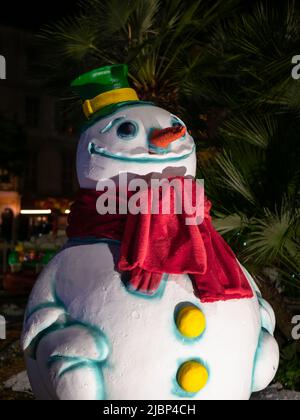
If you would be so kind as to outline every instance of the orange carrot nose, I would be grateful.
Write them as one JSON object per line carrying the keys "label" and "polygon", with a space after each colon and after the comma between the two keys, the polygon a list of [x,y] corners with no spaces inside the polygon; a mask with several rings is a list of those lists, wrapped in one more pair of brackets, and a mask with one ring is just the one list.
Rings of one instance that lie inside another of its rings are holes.
{"label": "orange carrot nose", "polygon": [[155,129],[152,133],[151,139],[150,140],[152,145],[153,145],[160,148],[166,148],[173,142],[179,139],[185,135],[187,131],[186,127],[182,126],[177,126],[175,127],[171,127],[164,129]]}

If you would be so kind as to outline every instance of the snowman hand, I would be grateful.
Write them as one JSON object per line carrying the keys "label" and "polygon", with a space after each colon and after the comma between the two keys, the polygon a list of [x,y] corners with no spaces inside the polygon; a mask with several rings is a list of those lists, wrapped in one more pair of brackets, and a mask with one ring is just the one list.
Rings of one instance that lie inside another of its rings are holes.
{"label": "snowman hand", "polygon": [[271,336],[274,336],[274,334],[276,326],[276,319],[274,311],[270,304],[260,295],[257,296],[259,302],[260,310],[261,317],[262,329],[266,330]]}
{"label": "snowman hand", "polygon": [[65,326],[57,329],[51,329],[41,336],[36,346],[35,361],[36,370],[46,387],[51,400],[101,400],[105,399],[105,387],[102,368],[109,355],[109,347],[108,342],[104,334],[97,328],[91,325],[68,321]]}
{"label": "snowman hand", "polygon": [[55,326],[59,329],[59,326],[63,325],[66,320],[66,313],[64,307],[55,306],[55,304],[51,307],[46,304],[44,306],[39,308],[26,318],[25,321],[21,338],[21,347],[24,352],[28,352],[38,338],[47,331]]}
{"label": "snowman hand", "polygon": [[262,331],[263,330],[267,331],[271,336],[274,336],[276,325],[276,319],[274,311],[270,304],[263,298],[262,294],[255,281],[246,268],[239,263],[253,290],[258,300],[260,310]]}

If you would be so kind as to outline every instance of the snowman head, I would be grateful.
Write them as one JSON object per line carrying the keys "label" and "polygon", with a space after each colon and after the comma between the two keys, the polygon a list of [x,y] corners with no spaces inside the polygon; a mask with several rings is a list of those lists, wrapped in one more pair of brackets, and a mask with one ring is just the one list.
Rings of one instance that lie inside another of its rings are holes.
{"label": "snowman head", "polygon": [[[84,99],[84,111],[89,120],[82,133],[77,151],[77,173],[81,188],[95,188],[98,181],[118,177],[120,173],[126,173],[132,176],[138,175],[142,176],[154,173],[163,173],[170,176],[181,175],[188,175],[195,176],[196,168],[196,161],[195,144],[184,123],[175,115],[150,103],[139,101],[135,91],[128,87],[127,74],[127,66],[120,65],[101,68],[80,77],[73,82],[72,86]],[[95,92],[101,93],[95,96]]]}

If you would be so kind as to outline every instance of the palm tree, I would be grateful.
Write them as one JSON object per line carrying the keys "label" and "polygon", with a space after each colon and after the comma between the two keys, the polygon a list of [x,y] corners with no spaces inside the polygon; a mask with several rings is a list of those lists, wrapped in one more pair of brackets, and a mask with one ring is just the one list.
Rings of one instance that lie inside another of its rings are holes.
{"label": "palm tree", "polygon": [[[215,226],[229,241],[244,264],[260,279],[261,287],[265,288],[271,283],[264,284],[263,279],[269,279],[275,275],[275,280],[280,281],[281,289],[300,296],[300,234],[300,145],[299,141],[300,131],[300,120],[298,115],[282,114],[283,115],[252,114],[245,116],[235,116],[225,122],[220,130],[224,143],[223,150],[212,160],[200,167],[200,171],[206,182],[206,192],[215,202]],[[291,318],[284,316],[285,326],[281,325],[287,336],[291,337]],[[267,294],[277,294],[274,286]]]}
{"label": "palm tree", "polygon": [[43,81],[46,77],[48,86],[53,87],[58,91],[63,86],[67,86],[72,78],[83,72],[99,66],[123,62],[128,64],[130,69],[130,78],[141,99],[153,101],[178,113],[182,112],[185,107],[180,98],[181,87],[185,84],[202,54],[208,41],[207,36],[210,27],[235,12],[240,2],[236,0],[223,1],[219,0],[126,0],[82,0],[80,4],[80,12],[76,15],[49,26],[43,28],[39,37],[42,42],[44,54],[43,61]]}
{"label": "palm tree", "polygon": [[[208,76],[206,84],[195,80],[194,90],[198,92],[200,100],[207,102],[207,107],[219,106],[227,111],[225,121],[219,127],[217,143],[220,153],[201,169],[206,174],[207,186],[211,196],[218,196],[218,210],[220,214],[231,215],[232,228],[225,227],[224,234],[240,229],[242,224],[248,232],[256,230],[256,234],[251,236],[247,253],[255,254],[258,246],[258,240],[262,247],[254,258],[265,263],[267,256],[274,257],[278,253],[271,249],[271,240],[268,247],[265,242],[260,240],[258,232],[262,232],[270,226],[276,225],[283,230],[273,245],[278,247],[278,252],[284,253],[282,239],[287,239],[295,230],[286,227],[290,235],[284,230],[283,225],[297,225],[299,217],[300,193],[300,144],[298,140],[300,132],[300,110],[297,98],[300,92],[300,84],[291,77],[292,66],[291,59],[300,49],[300,33],[298,29],[299,20],[292,1],[288,1],[283,9],[258,4],[251,15],[243,15],[226,24],[227,36],[223,37],[225,43],[218,42],[218,53],[224,57],[227,53],[232,59],[224,59],[223,64],[227,69],[227,77]],[[294,271],[298,269],[295,259],[299,262],[296,250],[289,249],[289,257],[293,256]],[[225,32],[224,26],[219,26],[215,37],[220,40]],[[213,99],[215,89],[218,94],[217,101],[208,101],[207,91]],[[210,47],[214,51],[215,39]],[[243,214],[241,218],[235,217],[239,213]],[[198,90],[195,83],[199,83]]]}
{"label": "palm tree", "polygon": [[299,83],[295,83],[291,76],[292,68],[292,57],[299,54],[300,48],[299,13],[293,0],[275,3],[267,0],[262,0],[255,3],[249,12],[225,19],[210,26],[208,35],[209,43],[191,70],[188,78],[184,81],[181,91],[186,95],[189,113],[194,114],[194,120],[200,113],[209,114],[209,130],[214,135],[209,137],[209,141],[217,141],[214,137],[216,127],[231,114],[235,115],[243,113],[248,117],[254,110],[258,113],[276,113],[291,109],[298,112],[300,107],[299,96]]}

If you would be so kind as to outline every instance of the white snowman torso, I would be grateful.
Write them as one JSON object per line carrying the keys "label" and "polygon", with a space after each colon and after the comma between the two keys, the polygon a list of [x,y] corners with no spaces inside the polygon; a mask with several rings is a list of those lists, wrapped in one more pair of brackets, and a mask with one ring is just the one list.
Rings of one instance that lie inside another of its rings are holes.
{"label": "white snowman torso", "polygon": [[[28,371],[35,395],[42,399],[170,400],[177,399],[224,400],[233,399],[248,400],[252,392],[262,389],[272,381],[278,367],[278,348],[273,336],[275,321],[273,311],[260,295],[249,274],[244,272],[254,290],[254,298],[203,303],[194,294],[190,278],[186,275],[166,275],[160,288],[154,296],[146,296],[130,292],[125,286],[117,269],[120,246],[112,243],[88,242],[69,245],[57,255],[41,275],[32,293],[28,307],[23,336],[23,347],[26,352]],[[163,129],[173,124],[183,124],[178,118],[156,107],[143,105],[123,108],[114,114],[100,120],[84,132],[79,145],[77,163],[79,180],[82,188],[95,188],[99,180],[112,179],[122,173],[145,175],[154,172],[194,176],[196,164],[194,140],[187,133],[183,138],[173,142],[165,152],[149,150],[149,132],[155,128]],[[199,338],[189,340],[181,334],[176,325],[176,313],[180,305],[191,305],[201,310],[205,318],[206,328]],[[187,361],[195,361],[205,367],[209,378],[200,392],[188,393],[178,385],[178,371]],[[129,123],[137,129],[131,139],[117,137],[123,123]]]}

